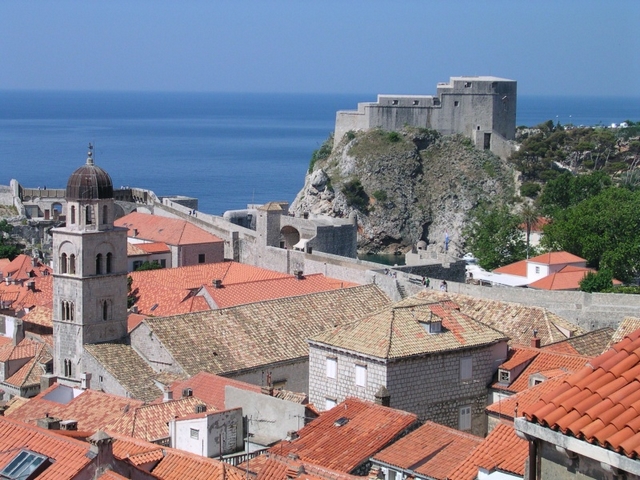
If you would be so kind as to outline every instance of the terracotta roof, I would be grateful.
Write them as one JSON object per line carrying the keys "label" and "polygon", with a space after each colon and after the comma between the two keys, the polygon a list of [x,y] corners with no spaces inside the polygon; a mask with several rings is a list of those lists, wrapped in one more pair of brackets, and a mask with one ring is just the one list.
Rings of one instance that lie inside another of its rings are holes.
{"label": "terracotta roof", "polygon": [[451,474],[450,480],[476,480],[480,468],[489,472],[501,471],[524,477],[525,462],[528,456],[529,450],[528,442],[517,436],[513,427],[505,424],[498,424],[482,442]]}
{"label": "terracotta roof", "polygon": [[580,286],[580,283],[589,272],[595,272],[595,270],[586,268],[581,268],[568,266],[555,273],[553,273],[538,280],[528,284],[529,288],[548,290],[579,290]]}
{"label": "terracotta roof", "polygon": [[349,473],[367,461],[372,456],[387,446],[417,421],[416,415],[353,398],[349,398],[332,409],[322,414],[318,419],[314,420],[298,431],[299,437],[292,441],[283,441],[273,446],[269,451],[281,456],[297,455],[300,460],[342,472]]}
{"label": "terracotta roof", "polygon": [[194,375],[204,370],[213,373],[227,373],[281,361],[297,359],[308,356],[307,339],[336,324],[351,322],[390,304],[385,294],[375,284],[356,287],[268,301],[224,309],[161,318],[149,317],[142,322],[149,327],[159,341],[187,374]]}
{"label": "terracotta roof", "polygon": [[482,442],[482,438],[429,421],[418,429],[394,443],[374,456],[374,460],[403,469],[412,471],[430,478],[441,480],[448,478],[451,472],[468,456],[470,451],[474,449]]}
{"label": "terracotta roof", "polygon": [[144,320],[148,316],[142,314],[130,313],[127,317],[127,331],[129,332],[132,330]]}
{"label": "terracotta roof", "polygon": [[[433,352],[439,352],[485,345],[508,340],[503,334],[478,322],[457,310],[438,303],[430,303],[413,297],[395,304],[391,307],[362,318],[352,323],[339,326],[312,337],[311,342],[329,345],[385,359],[393,359]],[[441,333],[431,334],[427,331],[431,322],[441,322],[442,328]]]}
{"label": "terracotta roof", "polygon": [[136,243],[136,244],[129,242],[127,242],[127,255],[128,257],[135,256],[139,256],[148,255],[147,252],[137,246],[141,244]]}
{"label": "terracotta roof", "polygon": [[0,470],[7,466],[23,448],[53,459],[51,463],[41,474],[37,476],[38,480],[54,480],[75,479],[76,475],[91,463],[90,447],[88,443],[58,435],[50,431],[45,430],[0,416]]}
{"label": "terracotta roof", "polygon": [[217,479],[224,480],[247,480],[244,472],[228,464],[212,459],[181,451],[174,449],[170,449],[157,466],[151,472],[162,480],[213,480]]}
{"label": "terracotta roof", "polygon": [[511,370],[518,367],[525,367],[538,355],[539,351],[536,349],[513,347],[509,349],[508,355],[508,359],[499,366],[500,369]]}
{"label": "terracotta roof", "polygon": [[149,254],[158,253],[168,253],[171,251],[167,244],[162,242],[151,242],[149,243],[143,243],[137,244],[137,247],[145,253]]}
{"label": "terracotta roof", "polygon": [[557,389],[541,398],[538,402],[523,412],[527,420],[612,450],[632,458],[639,458],[640,449],[640,330],[636,330],[602,354],[591,361],[583,368],[563,381]]}
{"label": "terracotta roof", "polygon": [[[54,384],[50,387],[23,405],[10,412],[6,412],[5,416],[27,423],[34,424],[39,419],[45,417],[48,412],[49,416],[65,420],[76,420],[78,424],[78,429],[84,431],[95,431],[107,424],[122,416],[127,409],[140,405],[140,401],[108,394],[94,390],[87,390],[79,391],[63,385]],[[65,404],[55,400],[57,398],[64,398],[69,399]]]}
{"label": "terracotta roof", "polygon": [[99,344],[85,344],[85,350],[93,356],[102,367],[117,380],[120,385],[134,398],[145,401],[153,401],[161,391],[154,383],[155,373],[151,367],[138,354],[131,346],[121,343],[101,343]]}
{"label": "terracotta roof", "polygon": [[53,309],[48,307],[42,306],[36,306],[27,313],[22,317],[23,322],[27,322],[49,328],[53,329]]}
{"label": "terracotta roof", "polygon": [[[136,305],[140,314],[159,316],[166,316],[233,306],[275,299],[355,286],[357,284],[328,278],[321,274],[308,275],[299,280],[294,276],[235,262],[223,262],[174,268],[135,272],[130,274],[133,280],[131,288],[136,298]],[[221,280],[221,288],[215,288],[212,283],[216,280]]]}
{"label": "terracotta roof", "polygon": [[610,345],[612,337],[615,331],[610,326],[596,330],[547,345],[542,348],[547,351],[553,351],[558,353],[579,354],[593,357],[603,353]]}
{"label": "terracotta roof", "polygon": [[520,261],[516,262],[500,267],[492,271],[495,273],[514,275],[518,276],[527,277],[527,260],[522,260]]}
{"label": "terracotta roof", "polygon": [[[553,352],[537,349],[537,354],[534,358],[516,379],[511,379],[511,383],[508,385],[496,383],[491,387],[512,392],[519,392],[529,388],[529,379],[530,375],[552,370],[560,369],[564,372],[575,372],[582,368],[592,357],[586,356],[561,354]],[[517,347],[521,349],[526,347]]]}
{"label": "terracotta roof", "polygon": [[362,480],[367,477],[352,475],[309,463],[275,454],[271,451],[261,455],[239,465],[240,469],[255,476],[256,480],[281,480],[286,479],[313,480]]}
{"label": "terracotta roof", "polygon": [[537,263],[547,265],[553,265],[586,262],[586,260],[582,258],[565,251],[558,252],[550,252],[528,259],[528,262],[533,263]]}
{"label": "terracotta roof", "polygon": [[44,372],[44,365],[52,360],[52,354],[49,346],[45,344],[40,344],[37,348],[34,357],[30,360],[11,376],[2,382],[19,388],[23,388],[29,386],[40,385],[40,379]]}
{"label": "terracotta roof", "polygon": [[160,403],[137,406],[130,409],[122,416],[104,427],[105,429],[119,434],[142,439],[148,441],[155,441],[169,437],[169,431],[168,422],[173,419],[185,416],[195,412],[195,407],[202,404],[201,400],[194,397],[187,397]]}
{"label": "terracotta roof", "polygon": [[97,480],[126,480],[127,478],[117,473],[112,470],[107,470],[98,477],[97,476]]}
{"label": "terracotta roof", "polygon": [[[199,244],[217,242],[224,242],[221,238],[209,233],[187,221],[137,212],[133,212],[116,220],[113,225],[120,227],[125,227],[129,229],[128,236],[156,242],[161,242],[171,245],[176,245]],[[134,235],[134,229],[137,230],[137,235]]]}
{"label": "terracotta roof", "polygon": [[27,338],[23,338],[15,347],[12,342],[3,344],[0,348],[0,362],[6,362],[10,360],[19,360],[30,359],[36,356],[42,346],[43,345]]}
{"label": "terracotta roof", "polygon": [[542,396],[556,389],[562,382],[566,378],[570,376],[573,372],[562,372],[562,374],[549,379],[522,391],[501,399],[487,407],[486,412],[497,416],[502,419],[512,420],[525,409],[536,403]]}
{"label": "terracotta roof", "polygon": [[607,344],[607,349],[611,347],[612,345],[621,341],[627,336],[640,328],[640,318],[632,317],[625,317],[622,321],[618,326],[616,330],[612,336],[610,341],[608,345]]}
{"label": "terracotta roof", "polygon": [[416,297],[433,301],[452,300],[460,306],[460,310],[474,319],[500,331],[510,338],[512,344],[529,345],[535,329],[542,345],[544,345],[565,339],[570,336],[584,334],[584,330],[544,308],[494,300],[483,299],[460,294],[446,293],[433,290],[423,290]]}
{"label": "terracotta roof", "polygon": [[51,275],[53,273],[52,268],[42,263],[39,259],[34,260],[29,256],[24,254],[20,254],[7,264],[2,266],[1,274],[3,279],[10,276],[12,280],[26,280],[47,275]]}
{"label": "terracotta roof", "polygon": [[236,380],[219,376],[206,372],[200,372],[189,379],[177,381],[171,384],[170,389],[174,399],[182,397],[184,389],[190,389],[193,397],[196,397],[206,404],[211,406],[217,410],[225,410],[225,386],[232,386],[239,389],[248,390],[257,393],[261,393],[261,387]]}
{"label": "terracotta roof", "polygon": [[[52,308],[53,304],[53,275],[35,277],[30,279],[21,284],[12,284],[8,285],[4,282],[0,282],[0,300],[9,304],[9,308],[16,312],[23,310],[30,309],[37,306],[42,306]],[[33,283],[33,289],[28,287],[28,283]]]}

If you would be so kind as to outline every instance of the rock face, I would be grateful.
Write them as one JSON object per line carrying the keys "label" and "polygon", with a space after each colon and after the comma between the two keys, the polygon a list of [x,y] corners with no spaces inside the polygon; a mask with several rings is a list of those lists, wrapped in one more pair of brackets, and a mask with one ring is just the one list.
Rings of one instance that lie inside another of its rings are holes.
{"label": "rock face", "polygon": [[514,175],[508,164],[489,152],[476,150],[468,139],[461,136],[443,137],[431,130],[407,128],[399,133],[376,130],[355,133],[351,132],[336,146],[328,157],[315,162],[312,173],[307,174],[304,186],[289,209],[297,215],[307,212],[345,218],[355,212],[358,218],[359,230],[358,249],[363,253],[404,253],[420,240],[426,241],[429,248],[444,249],[445,233],[450,238],[449,251],[453,254],[461,254],[465,248],[461,233],[469,211],[482,201],[503,203],[514,196]]}

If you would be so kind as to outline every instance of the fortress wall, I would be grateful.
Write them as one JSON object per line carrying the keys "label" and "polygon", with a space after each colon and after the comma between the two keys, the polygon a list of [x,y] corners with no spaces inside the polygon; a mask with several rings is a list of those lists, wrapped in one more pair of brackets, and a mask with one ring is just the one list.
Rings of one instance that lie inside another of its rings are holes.
{"label": "fortress wall", "polygon": [[366,116],[363,109],[362,111],[338,111],[336,115],[336,122],[334,132],[334,147],[339,143],[347,132],[350,131],[366,130],[368,127]]}

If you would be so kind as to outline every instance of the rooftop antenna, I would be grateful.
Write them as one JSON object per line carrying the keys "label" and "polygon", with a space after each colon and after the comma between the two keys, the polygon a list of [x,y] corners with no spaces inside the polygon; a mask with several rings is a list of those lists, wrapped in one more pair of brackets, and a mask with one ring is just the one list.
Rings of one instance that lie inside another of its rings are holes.
{"label": "rooftop antenna", "polygon": [[92,143],[89,143],[87,156],[87,165],[94,165],[93,152],[93,150],[94,148]]}

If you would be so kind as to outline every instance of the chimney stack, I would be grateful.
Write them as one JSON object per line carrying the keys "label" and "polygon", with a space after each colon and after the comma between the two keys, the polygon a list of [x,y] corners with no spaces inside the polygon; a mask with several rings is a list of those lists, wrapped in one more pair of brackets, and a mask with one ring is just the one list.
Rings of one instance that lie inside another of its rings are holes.
{"label": "chimney stack", "polygon": [[22,320],[18,319],[15,319],[14,323],[14,327],[13,331],[12,340],[13,345],[16,346],[25,338],[24,330],[24,326]]}
{"label": "chimney stack", "polygon": [[165,388],[163,392],[163,402],[167,402],[173,400],[173,393],[169,388]]}
{"label": "chimney stack", "polygon": [[537,337],[537,330],[533,330],[533,334],[534,336],[531,340],[531,347],[534,348],[540,348],[541,346],[541,342],[540,338]]}
{"label": "chimney stack", "polygon": [[92,377],[92,373],[85,372],[81,374],[81,388],[84,390],[90,389],[90,382]]}
{"label": "chimney stack", "polygon": [[217,289],[222,288],[222,280],[220,279],[214,279],[213,282],[213,287]]}

